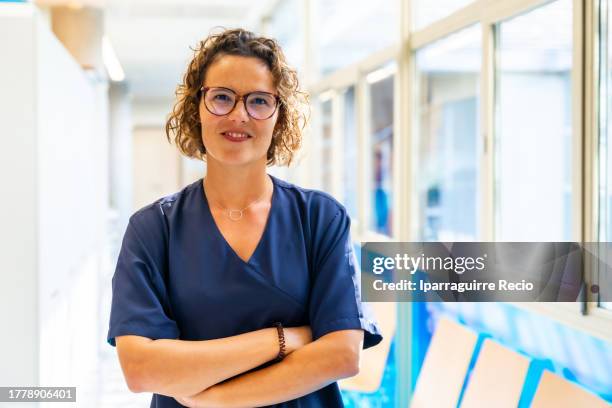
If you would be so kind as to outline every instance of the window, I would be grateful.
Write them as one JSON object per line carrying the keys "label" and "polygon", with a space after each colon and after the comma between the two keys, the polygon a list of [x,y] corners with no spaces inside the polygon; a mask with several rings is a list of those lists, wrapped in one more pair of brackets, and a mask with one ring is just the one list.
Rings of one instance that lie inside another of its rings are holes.
{"label": "window", "polygon": [[371,202],[370,226],[373,231],[392,237],[393,197],[393,176],[392,172],[393,166],[393,122],[394,100],[394,80],[395,64],[389,64],[371,73],[366,77],[369,84],[370,128],[369,152],[371,166],[370,170]]}
{"label": "window", "polygon": [[451,35],[416,52],[418,107],[417,157],[419,173],[416,182],[421,241],[468,241],[477,239],[479,206],[479,165],[481,147],[479,135],[479,89],[481,58],[481,31],[478,25]]}
{"label": "window", "polygon": [[498,241],[571,241],[571,203],[572,193],[572,96],[571,91],[572,61],[572,0],[559,0],[502,23],[496,26],[498,48],[496,74],[495,198],[495,236]]}
{"label": "window", "polygon": [[304,42],[304,32],[302,14],[302,0],[285,0],[278,2],[277,6],[266,22],[265,27],[268,32],[267,34],[278,41],[282,48],[290,65],[295,68],[301,73],[304,67],[304,54],[303,50]]}
{"label": "window", "polygon": [[[599,196],[599,209],[597,230],[599,242],[612,242],[612,148],[611,143],[612,139],[611,128],[609,121],[612,116],[612,69],[612,57],[609,28],[611,13],[609,1],[601,1],[600,32],[600,66],[599,72],[600,76],[599,105],[599,165],[598,172],[599,184],[598,188]],[[601,276],[599,283],[600,290],[605,290],[611,286],[605,279],[610,279],[610,276]],[[612,310],[612,302],[600,302],[601,307]],[[612,293],[599,293],[606,300],[612,299]]]}
{"label": "window", "polygon": [[395,0],[382,0],[374,2],[365,0],[314,0],[313,5],[313,21],[317,22],[313,30],[314,52],[318,66],[315,68],[319,74],[323,76],[337,69],[345,67],[362,59],[373,53],[395,43],[399,40],[399,2]]}
{"label": "window", "polygon": [[356,126],[355,88],[351,86],[343,93],[344,109],[343,125],[344,147],[344,161],[343,184],[342,182],[344,204],[350,216],[354,221],[358,216],[358,172],[359,168],[358,145],[358,138]]}

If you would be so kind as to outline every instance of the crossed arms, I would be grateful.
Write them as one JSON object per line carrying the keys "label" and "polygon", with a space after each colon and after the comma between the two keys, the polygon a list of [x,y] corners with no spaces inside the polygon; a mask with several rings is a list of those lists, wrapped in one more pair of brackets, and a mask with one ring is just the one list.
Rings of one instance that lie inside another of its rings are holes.
{"label": "crossed arms", "polygon": [[294,399],[315,391],[339,379],[357,375],[364,334],[362,330],[343,330],[331,332],[312,342],[309,326],[292,328],[285,328],[287,357],[280,362],[255,371],[246,372],[276,358],[279,349],[276,328],[269,328],[220,339],[196,341],[162,339],[154,340],[139,336],[117,336],[116,341],[120,363],[129,388],[132,392],[151,392],[172,397],[182,404],[191,407],[248,407],[270,405]]}

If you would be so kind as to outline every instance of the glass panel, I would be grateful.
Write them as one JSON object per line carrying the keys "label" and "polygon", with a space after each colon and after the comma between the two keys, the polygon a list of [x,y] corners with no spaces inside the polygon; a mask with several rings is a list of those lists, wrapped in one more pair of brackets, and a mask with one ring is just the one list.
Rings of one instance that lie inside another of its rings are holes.
{"label": "glass panel", "polygon": [[415,29],[421,29],[433,22],[448,16],[463,7],[474,1],[472,0],[437,0],[433,1],[429,0],[415,0],[413,3]]}
{"label": "glass panel", "polygon": [[279,2],[270,16],[267,28],[267,34],[278,41],[281,46],[290,65],[298,70],[302,74],[304,58],[304,35],[301,0],[285,0]]}
{"label": "glass panel", "polygon": [[479,153],[482,149],[479,136],[479,89],[481,58],[481,26],[474,26],[451,35],[416,52],[416,62],[418,86],[418,158],[418,176],[416,182],[421,241],[467,241],[476,240],[478,233],[479,195]]}
{"label": "glass panel", "polygon": [[390,64],[368,75],[368,82],[370,82],[370,118],[371,134],[370,138],[371,170],[371,206],[370,227],[376,232],[390,236],[393,234],[392,227],[393,204],[392,187],[393,181],[392,172],[393,164],[392,160],[393,144],[394,78],[395,64]]}
{"label": "glass panel", "polygon": [[365,0],[315,0],[313,6],[313,14],[316,25],[313,31],[313,39],[315,55],[318,65],[316,69],[319,74],[323,75],[356,62],[375,52],[395,43],[399,43],[399,2],[395,0],[381,0],[376,2]]}
{"label": "glass panel", "polygon": [[343,192],[344,204],[350,216],[354,221],[358,216],[358,192],[357,188],[358,166],[358,138],[356,126],[355,97],[355,92],[354,87],[350,87],[345,92],[343,96],[344,100],[344,124],[343,128],[344,138],[344,169]]}
{"label": "glass panel", "polygon": [[496,239],[502,241],[571,241],[572,153],[572,95],[571,91],[572,57],[572,0],[559,0],[497,25],[498,45],[496,85],[495,195]]}
{"label": "glass panel", "polygon": [[332,101],[329,97],[328,99],[321,101],[321,154],[320,158],[321,178],[321,186],[323,190],[331,194],[332,194],[332,169],[333,171],[332,160]]}

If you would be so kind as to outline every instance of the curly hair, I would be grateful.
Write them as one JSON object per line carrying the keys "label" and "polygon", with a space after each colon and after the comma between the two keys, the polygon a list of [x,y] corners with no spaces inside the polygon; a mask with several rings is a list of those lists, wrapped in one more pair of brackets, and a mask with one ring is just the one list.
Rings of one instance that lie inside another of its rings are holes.
{"label": "curly hair", "polygon": [[308,120],[305,113],[309,100],[308,95],[300,89],[297,72],[289,66],[282,50],[277,42],[273,39],[256,35],[252,32],[239,28],[237,29],[224,29],[219,33],[213,33],[199,43],[197,47],[192,49],[194,55],[188,66],[181,83],[176,90],[176,102],[167,120],[165,128],[166,136],[170,143],[174,142],[182,154],[192,158],[206,160],[206,150],[201,137],[201,124],[199,112],[200,92],[207,70],[218,57],[225,55],[255,57],[265,62],[272,74],[275,86],[280,97],[279,112],[270,147],[267,152],[267,165],[290,165],[301,144],[302,132]]}

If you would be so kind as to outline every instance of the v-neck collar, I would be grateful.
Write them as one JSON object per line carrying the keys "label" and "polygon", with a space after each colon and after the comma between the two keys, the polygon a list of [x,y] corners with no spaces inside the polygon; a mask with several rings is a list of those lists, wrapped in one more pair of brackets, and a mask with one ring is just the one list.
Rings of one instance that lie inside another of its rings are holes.
{"label": "v-neck collar", "polygon": [[205,214],[209,221],[213,230],[217,235],[218,239],[222,240],[228,250],[237,260],[246,265],[251,265],[251,262],[254,258],[262,245],[268,234],[268,231],[270,227],[270,221],[276,207],[277,189],[276,180],[274,176],[268,174],[272,182],[273,188],[270,207],[263,231],[255,248],[250,257],[246,260],[241,258],[223,235],[212,214],[203,184],[203,177],[199,181],[199,186],[201,201],[205,211]]}

